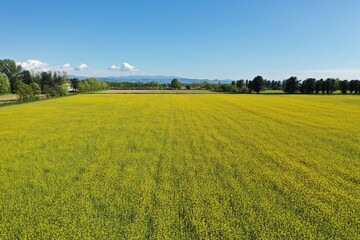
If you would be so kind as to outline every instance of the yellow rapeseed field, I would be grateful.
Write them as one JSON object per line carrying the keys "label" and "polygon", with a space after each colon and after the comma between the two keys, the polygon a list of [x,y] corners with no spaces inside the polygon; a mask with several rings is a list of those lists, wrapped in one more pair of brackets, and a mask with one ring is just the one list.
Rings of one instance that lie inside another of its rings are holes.
{"label": "yellow rapeseed field", "polygon": [[0,107],[0,239],[360,239],[360,96],[252,95],[206,94],[199,95],[161,94],[138,95],[90,94],[4,107]]}

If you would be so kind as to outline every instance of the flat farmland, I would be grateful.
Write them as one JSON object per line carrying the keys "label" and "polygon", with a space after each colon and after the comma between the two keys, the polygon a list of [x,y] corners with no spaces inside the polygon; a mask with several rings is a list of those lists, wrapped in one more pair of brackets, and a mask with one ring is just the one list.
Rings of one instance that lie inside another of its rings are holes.
{"label": "flat farmland", "polygon": [[360,96],[348,96],[193,94],[89,94],[9,106],[0,108],[0,239],[236,239],[357,239],[360,235]]}

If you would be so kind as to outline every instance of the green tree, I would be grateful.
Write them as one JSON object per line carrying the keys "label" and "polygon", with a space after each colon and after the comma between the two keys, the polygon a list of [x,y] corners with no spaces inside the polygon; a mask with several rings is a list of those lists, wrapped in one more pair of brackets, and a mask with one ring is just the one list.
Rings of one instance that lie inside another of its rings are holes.
{"label": "green tree", "polygon": [[34,96],[35,95],[37,95],[41,94],[41,89],[39,85],[40,84],[38,84],[34,82],[33,82],[31,83],[30,84],[31,87],[33,91]]}
{"label": "green tree", "polygon": [[10,90],[10,83],[7,76],[1,73],[0,74],[0,94],[8,93]]}
{"label": "green tree", "polygon": [[239,88],[243,88],[244,86],[244,80],[240,79],[242,80],[237,80],[236,82],[236,86]]}
{"label": "green tree", "polygon": [[89,92],[101,90],[107,89],[109,88],[109,84],[108,83],[103,81],[99,81],[95,78],[88,78],[90,79],[86,79],[79,82],[78,90],[81,92]]}
{"label": "green tree", "polygon": [[247,86],[249,91],[248,92],[248,93],[252,93],[253,89],[252,88],[252,81],[250,80],[248,81],[247,79],[246,82],[247,80],[248,82]]}
{"label": "green tree", "polygon": [[231,84],[222,84],[221,83],[220,88],[219,90],[225,92],[237,92],[237,89],[235,85]]}
{"label": "green tree", "polygon": [[262,76],[257,76],[252,80],[250,88],[256,92],[257,94],[261,91],[264,90],[265,86],[265,82],[266,83]]}
{"label": "green tree", "polygon": [[40,76],[40,83],[41,91],[44,93],[49,94],[50,90],[53,86],[52,72],[42,72]]}
{"label": "green tree", "polygon": [[21,101],[30,101],[34,99],[35,97],[35,95],[31,86],[20,81],[20,82],[17,83],[17,89],[16,94],[19,95]]}
{"label": "green tree", "polygon": [[18,82],[22,71],[22,67],[21,66],[16,64],[15,61],[8,59],[2,59],[4,60],[0,60],[0,72],[6,75],[8,78],[10,82],[11,92],[14,93],[16,92],[17,82]]}
{"label": "green tree", "polygon": [[300,81],[296,78],[298,77],[290,77],[289,79],[285,80],[284,85],[284,89],[282,90],[286,93],[291,94],[297,93],[299,89],[299,85]]}
{"label": "green tree", "polygon": [[305,80],[301,83],[300,90],[301,93],[311,94],[315,92],[316,88],[316,79],[313,78],[309,78]]}
{"label": "green tree", "polygon": [[64,96],[68,94],[68,90],[69,82],[66,76],[66,74],[64,71],[62,74],[58,72],[54,72],[53,75],[52,80],[53,78],[55,94],[59,95],[60,96]]}
{"label": "green tree", "polygon": [[179,80],[177,79],[173,79],[171,82],[170,87],[173,89],[181,89],[181,84]]}
{"label": "green tree", "polygon": [[356,94],[360,92],[360,81],[358,80],[351,80],[349,84],[349,90],[351,94],[354,92]]}
{"label": "green tree", "polygon": [[322,94],[325,94],[326,90],[326,84],[324,80],[322,79],[321,78],[319,82],[320,86],[320,91],[321,89]]}
{"label": "green tree", "polygon": [[24,70],[23,72],[22,70],[21,76],[21,80],[26,84],[31,84],[33,82],[31,74],[28,70]]}
{"label": "green tree", "polygon": [[78,91],[80,80],[77,78],[71,78],[70,81],[70,85],[73,90],[74,91]]}
{"label": "green tree", "polygon": [[341,81],[339,83],[340,89],[342,93],[342,94],[346,94],[348,89],[348,81],[346,80]]}
{"label": "green tree", "polygon": [[324,87],[327,94],[330,94],[334,92],[338,87],[338,85],[336,79],[329,78],[324,81]]}

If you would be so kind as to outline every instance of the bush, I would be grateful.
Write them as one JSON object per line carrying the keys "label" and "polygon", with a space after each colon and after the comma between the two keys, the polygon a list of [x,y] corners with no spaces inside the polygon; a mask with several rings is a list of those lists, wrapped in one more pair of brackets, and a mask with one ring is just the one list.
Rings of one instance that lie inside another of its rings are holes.
{"label": "bush", "polygon": [[107,82],[99,81],[95,78],[88,78],[90,79],[86,79],[79,82],[78,90],[81,92],[89,92],[102,90],[110,88]]}
{"label": "bush", "polygon": [[222,84],[221,87],[220,87],[223,92],[237,92],[237,90],[236,86],[235,86],[231,84]]}
{"label": "bush", "polygon": [[249,88],[245,86],[244,86],[240,88],[239,89],[239,93],[245,94],[249,93]]}
{"label": "bush", "polygon": [[6,76],[1,73],[0,74],[0,94],[2,94],[10,92],[10,82],[7,77],[8,76]]}
{"label": "bush", "polygon": [[29,85],[22,82],[19,82],[17,85],[17,89],[16,94],[19,95],[20,101],[24,102],[37,100],[37,98],[35,94],[34,93],[32,86]]}
{"label": "bush", "polygon": [[32,82],[34,83],[30,83],[31,89],[32,87],[33,93],[34,95],[38,95],[41,94],[41,89],[39,85],[39,84]]}

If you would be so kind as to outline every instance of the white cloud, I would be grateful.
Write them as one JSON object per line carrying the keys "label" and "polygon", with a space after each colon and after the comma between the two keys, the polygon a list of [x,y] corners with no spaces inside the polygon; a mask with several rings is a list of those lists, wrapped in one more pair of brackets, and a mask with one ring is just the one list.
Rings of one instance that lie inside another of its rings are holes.
{"label": "white cloud", "polygon": [[120,70],[120,67],[115,65],[113,65],[108,69],[115,70]]}
{"label": "white cloud", "polygon": [[23,66],[21,67],[25,70],[37,72],[46,71],[50,71],[51,69],[51,67],[46,63],[42,62],[38,60],[28,60],[24,62],[17,62],[18,65]]}
{"label": "white cloud", "polygon": [[125,64],[124,62],[120,68],[120,71],[125,71],[134,72],[138,70],[133,66],[128,63],[125,62]]}
{"label": "white cloud", "polygon": [[87,70],[89,68],[87,64],[82,63],[77,67],[74,69],[78,71],[83,70]]}
{"label": "white cloud", "polygon": [[67,63],[63,65],[62,68],[71,68],[71,65],[68,63]]}
{"label": "white cloud", "polygon": [[70,63],[66,63],[57,65],[50,65],[44,62],[37,60],[27,60],[22,62],[17,62],[17,64],[22,66],[26,70],[36,73],[46,71],[53,71],[65,72],[70,75],[79,75],[89,77],[96,77],[119,76],[124,75],[132,73],[139,71],[133,66],[128,63],[124,63],[120,65],[113,65],[106,69],[98,69],[91,67],[84,63],[77,65],[71,65]]}
{"label": "white cloud", "polygon": [[128,72],[132,72],[132,73],[137,71],[137,69],[133,66],[128,63],[124,62],[121,66],[112,65],[112,66],[108,68],[111,70],[124,71]]}

